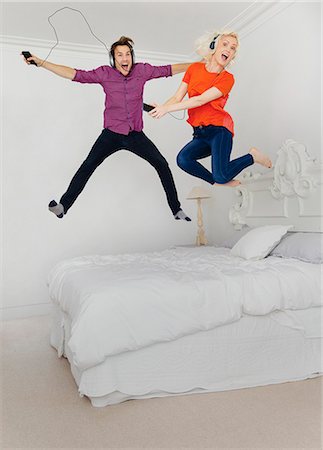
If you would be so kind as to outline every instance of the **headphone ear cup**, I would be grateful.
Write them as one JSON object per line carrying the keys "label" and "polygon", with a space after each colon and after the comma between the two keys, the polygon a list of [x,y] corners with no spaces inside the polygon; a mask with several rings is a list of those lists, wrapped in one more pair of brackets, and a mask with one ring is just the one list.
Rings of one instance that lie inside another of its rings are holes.
{"label": "headphone ear cup", "polygon": [[[109,53],[109,58],[110,66],[114,68],[115,68],[115,60],[113,55],[111,51]],[[132,62],[134,65],[135,61],[135,54],[133,48],[131,51]]]}
{"label": "headphone ear cup", "polygon": [[213,50],[214,50],[216,41],[219,36],[219,33],[218,35],[214,37],[209,46],[210,49]]}
{"label": "headphone ear cup", "polygon": [[110,66],[114,68],[115,67],[115,63],[114,58],[111,51],[110,53],[109,51],[109,58]]}

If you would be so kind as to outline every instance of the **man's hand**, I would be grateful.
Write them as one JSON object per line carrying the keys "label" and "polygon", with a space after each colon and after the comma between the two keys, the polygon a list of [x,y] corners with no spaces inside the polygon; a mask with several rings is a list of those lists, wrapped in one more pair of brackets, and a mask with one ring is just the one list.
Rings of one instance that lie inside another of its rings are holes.
{"label": "man's hand", "polygon": [[[29,65],[31,64],[31,61],[34,61],[38,67],[39,66],[40,66],[42,62],[42,60],[36,56],[34,55],[30,55],[32,56],[26,59],[24,58],[25,63]],[[21,54],[22,56],[22,53]]]}

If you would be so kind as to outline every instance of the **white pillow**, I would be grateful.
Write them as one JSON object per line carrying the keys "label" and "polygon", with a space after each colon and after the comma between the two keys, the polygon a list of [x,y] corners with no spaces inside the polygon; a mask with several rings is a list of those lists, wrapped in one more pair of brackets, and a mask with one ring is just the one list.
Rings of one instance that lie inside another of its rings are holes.
{"label": "white pillow", "polygon": [[258,227],[252,229],[239,240],[230,251],[232,255],[240,257],[249,260],[258,260],[266,257],[271,251],[280,241],[285,234],[294,226],[290,225],[269,225],[267,226]]}
{"label": "white pillow", "polygon": [[251,230],[251,227],[247,226],[245,226],[240,230],[234,231],[234,233],[228,238],[222,242],[222,243],[218,246],[232,249],[235,244],[246,234]]}

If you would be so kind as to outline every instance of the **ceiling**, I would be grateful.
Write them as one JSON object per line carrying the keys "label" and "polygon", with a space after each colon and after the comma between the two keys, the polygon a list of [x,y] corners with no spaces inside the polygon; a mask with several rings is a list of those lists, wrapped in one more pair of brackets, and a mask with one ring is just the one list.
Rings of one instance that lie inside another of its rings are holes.
{"label": "ceiling", "polygon": [[[259,2],[220,2],[216,1],[208,2],[108,2],[40,2],[2,2],[2,35],[17,36],[56,42],[55,34],[48,21],[48,17],[61,8],[68,7],[80,10],[84,15],[89,23],[95,35],[109,46],[122,35],[130,36],[134,40],[136,49],[143,52],[149,52],[168,53],[182,55],[192,55],[194,40],[207,31],[211,31],[222,28],[248,8]],[[99,44],[91,34],[85,21],[80,13],[66,9],[54,15],[51,20],[56,29],[60,41],[65,42],[90,45],[95,45]]]}

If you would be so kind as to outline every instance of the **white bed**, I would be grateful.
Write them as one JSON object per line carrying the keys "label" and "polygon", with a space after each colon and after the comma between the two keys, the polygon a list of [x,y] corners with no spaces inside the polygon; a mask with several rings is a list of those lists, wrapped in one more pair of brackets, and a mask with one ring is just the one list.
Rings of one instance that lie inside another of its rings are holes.
{"label": "white bed", "polygon": [[[320,278],[322,265],[294,258],[271,256],[255,261],[234,256],[228,247],[202,247],[188,248],[178,247],[159,252],[109,256],[88,256],[61,262],[49,274],[49,288],[54,307],[51,343],[58,351],[58,355],[67,357],[80,394],[88,396],[94,406],[104,406],[128,400],[189,393],[218,391],[298,380],[313,377],[322,373],[320,348],[322,344]],[[264,224],[294,225],[293,231],[321,232],[321,214],[319,206],[321,165],[309,158],[304,147],[289,140],[280,150],[274,172],[265,176],[246,175],[242,186],[237,189],[239,200],[230,211],[231,222],[237,230],[245,224],[255,227]]]}

